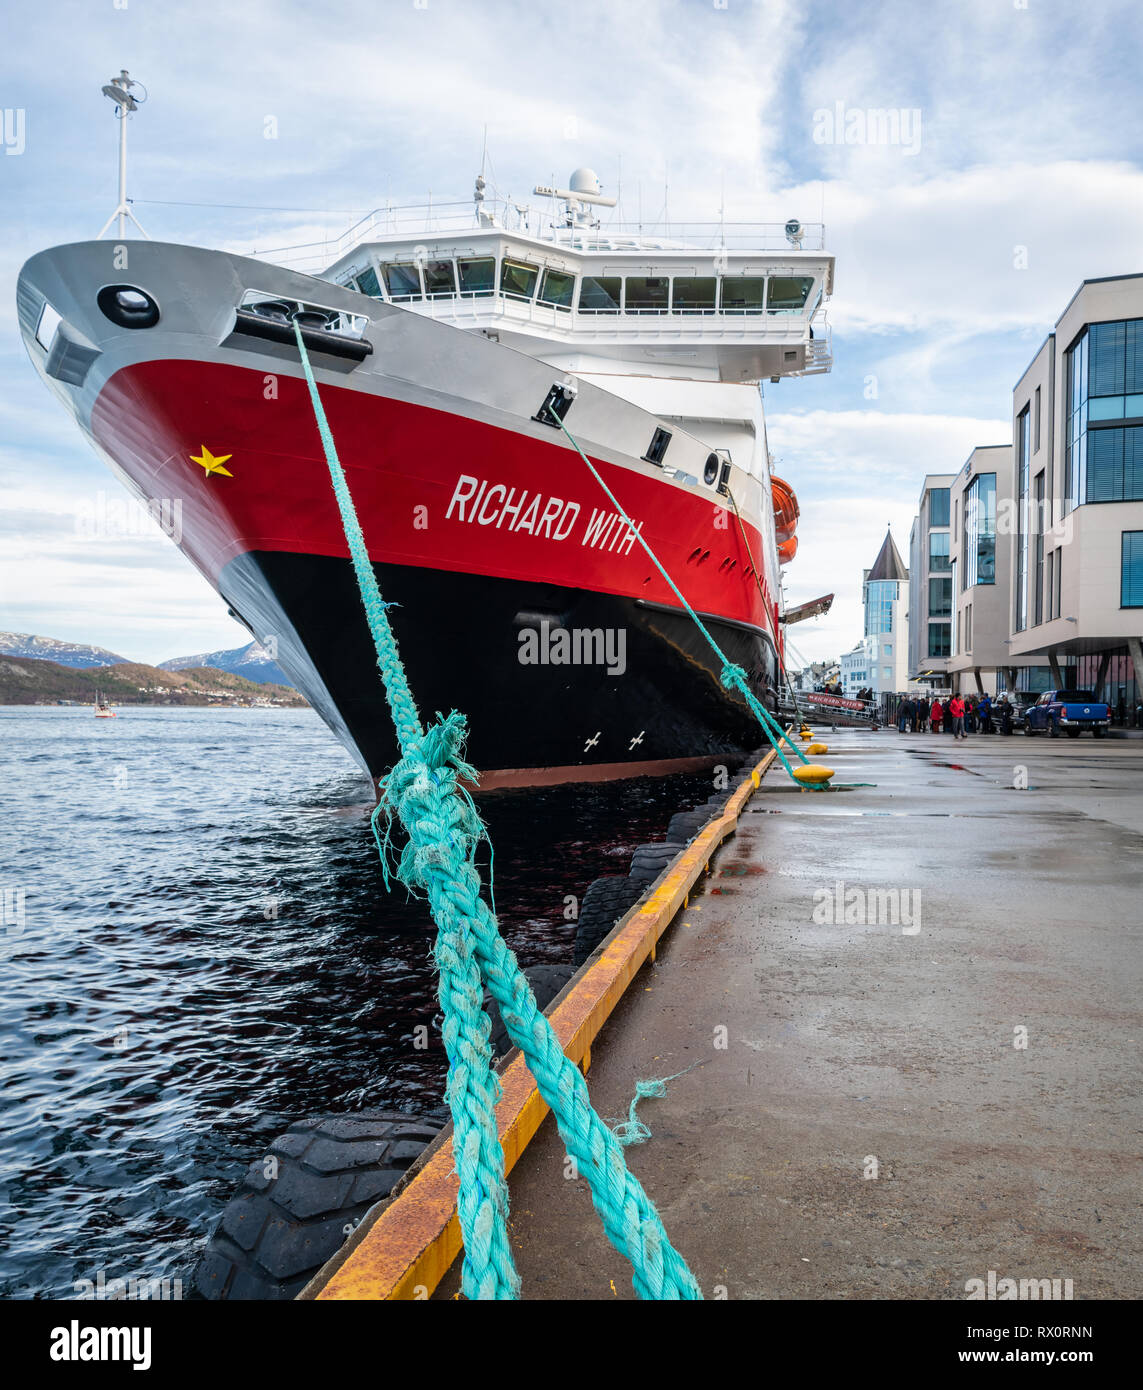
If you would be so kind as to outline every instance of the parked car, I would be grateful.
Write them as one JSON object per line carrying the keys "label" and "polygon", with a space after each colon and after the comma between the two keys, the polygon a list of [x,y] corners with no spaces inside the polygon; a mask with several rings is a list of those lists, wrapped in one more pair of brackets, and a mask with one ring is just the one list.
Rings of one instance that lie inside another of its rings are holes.
{"label": "parked car", "polygon": [[1062,731],[1072,738],[1078,738],[1083,731],[1090,730],[1095,738],[1104,737],[1110,724],[1110,708],[1106,703],[1096,700],[1092,692],[1070,689],[1045,691],[1025,714],[1024,733],[1030,735],[1036,732],[1046,732],[1052,738],[1058,737]]}
{"label": "parked car", "polygon": [[1014,730],[1023,729],[1027,732],[1027,718],[1028,712],[1038,701],[1039,697],[1036,693],[1019,691],[1009,696],[1014,705],[1013,724]]}

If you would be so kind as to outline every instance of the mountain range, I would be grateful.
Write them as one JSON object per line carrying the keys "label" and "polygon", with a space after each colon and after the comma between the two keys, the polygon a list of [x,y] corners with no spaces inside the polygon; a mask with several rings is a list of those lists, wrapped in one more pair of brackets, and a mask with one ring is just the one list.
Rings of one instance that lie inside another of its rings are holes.
{"label": "mountain range", "polygon": [[126,658],[101,647],[22,633],[0,632],[0,655],[51,661],[63,666],[79,669],[112,665],[127,662]]}
{"label": "mountain range", "polygon": [[256,683],[271,683],[288,686],[292,683],[267,651],[255,640],[243,648],[217,651],[172,659],[159,663],[159,669],[178,671],[193,668],[208,667],[229,672]]}
{"label": "mountain range", "polygon": [[[66,668],[85,669],[130,664],[129,659],[101,647],[24,633],[0,632],[0,656],[50,661]],[[235,675],[257,684],[272,684],[292,688],[292,683],[266,650],[256,641],[243,647],[175,658],[159,663],[158,669],[174,672],[205,667]]]}

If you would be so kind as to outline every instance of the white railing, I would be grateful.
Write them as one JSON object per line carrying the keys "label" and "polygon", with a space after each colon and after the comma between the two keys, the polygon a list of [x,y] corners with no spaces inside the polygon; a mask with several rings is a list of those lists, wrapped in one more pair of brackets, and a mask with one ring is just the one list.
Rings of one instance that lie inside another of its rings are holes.
{"label": "white railing", "polygon": [[[580,339],[624,339],[634,341],[667,337],[690,345],[703,342],[803,342],[809,318],[807,313],[744,313],[738,310],[630,312],[605,312],[557,307],[546,302],[496,294],[483,295],[455,295],[399,296],[392,301],[434,319],[458,325],[494,329],[499,322],[508,326],[534,326],[553,336],[573,335]],[[828,337],[807,345],[815,348],[815,364],[822,364],[831,360]],[[816,334],[822,313],[813,321]]]}
{"label": "white railing", "polygon": [[499,230],[553,243],[587,253],[645,249],[689,249],[736,254],[770,251],[824,250],[824,224],[806,223],[794,242],[786,234],[785,223],[681,220],[612,221],[598,227],[568,227],[561,214],[555,215],[520,205],[488,200],[479,217],[472,202],[456,201],[376,208],[338,236],[307,243],[253,250],[248,254],[294,269],[317,274],[364,242]]}

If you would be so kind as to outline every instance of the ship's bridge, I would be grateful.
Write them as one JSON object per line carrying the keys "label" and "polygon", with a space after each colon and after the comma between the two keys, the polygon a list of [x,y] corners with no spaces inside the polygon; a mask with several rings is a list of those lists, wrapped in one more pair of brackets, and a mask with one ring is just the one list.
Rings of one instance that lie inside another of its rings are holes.
{"label": "ship's bridge", "polygon": [[324,278],[465,329],[473,330],[568,369],[740,383],[828,371],[832,361],[824,306],[833,288],[834,256],[804,247],[806,240],[820,245],[822,229],[801,225],[693,224],[671,228],[669,236],[648,235],[640,228],[587,226],[573,209],[545,223],[529,209],[509,207],[499,214],[480,204],[465,226],[441,226],[441,207],[416,230],[385,213],[372,214],[344,253],[323,271]]}

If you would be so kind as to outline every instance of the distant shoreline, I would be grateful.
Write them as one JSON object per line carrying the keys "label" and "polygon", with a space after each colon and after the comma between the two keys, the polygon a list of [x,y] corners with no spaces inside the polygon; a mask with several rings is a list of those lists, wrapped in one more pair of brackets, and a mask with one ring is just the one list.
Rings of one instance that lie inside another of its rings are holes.
{"label": "distant shoreline", "polygon": [[180,706],[237,708],[246,707],[281,708],[308,707],[308,703],[295,688],[268,682],[255,682],[218,668],[204,667],[189,668],[176,672],[134,663],[117,663],[113,666],[74,668],[43,659],[0,655],[0,706],[60,707],[93,706],[97,700],[113,707],[176,707]]}
{"label": "distant shoreline", "polygon": [[[286,710],[311,710],[311,706],[300,697],[296,702],[276,703],[229,702],[223,699],[204,700],[200,699],[132,701],[111,700],[107,705],[114,710],[146,709],[151,708],[212,708],[228,710],[240,709],[281,711]],[[70,709],[90,711],[93,707],[90,701],[32,701],[0,698],[0,709]]]}

